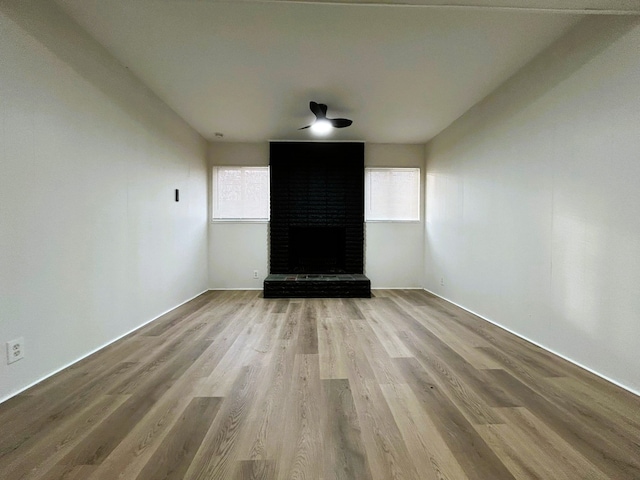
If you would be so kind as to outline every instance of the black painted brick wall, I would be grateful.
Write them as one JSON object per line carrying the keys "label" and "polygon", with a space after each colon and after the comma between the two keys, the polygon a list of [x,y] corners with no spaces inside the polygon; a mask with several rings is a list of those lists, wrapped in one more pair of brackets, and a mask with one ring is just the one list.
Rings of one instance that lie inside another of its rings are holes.
{"label": "black painted brick wall", "polygon": [[364,265],[364,143],[272,142],[270,146],[271,191],[270,248],[270,273],[289,273],[289,226],[334,226],[345,227],[345,273],[363,273]]}

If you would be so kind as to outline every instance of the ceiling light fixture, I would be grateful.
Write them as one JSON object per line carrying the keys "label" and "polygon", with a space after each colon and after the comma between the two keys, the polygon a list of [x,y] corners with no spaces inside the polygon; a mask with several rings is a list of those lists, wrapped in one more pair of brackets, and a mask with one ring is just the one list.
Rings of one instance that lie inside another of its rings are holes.
{"label": "ceiling light fixture", "polygon": [[311,131],[315,134],[320,136],[324,136],[329,134],[333,129],[332,124],[326,119],[317,119],[310,127]]}
{"label": "ceiling light fixture", "polygon": [[327,105],[318,103],[311,101],[309,106],[311,111],[316,116],[316,120],[311,124],[301,128],[299,130],[310,128],[314,134],[321,135],[326,135],[331,132],[335,128],[344,128],[349,126],[352,124],[352,120],[344,118],[336,118],[332,119],[326,117],[327,109]]}

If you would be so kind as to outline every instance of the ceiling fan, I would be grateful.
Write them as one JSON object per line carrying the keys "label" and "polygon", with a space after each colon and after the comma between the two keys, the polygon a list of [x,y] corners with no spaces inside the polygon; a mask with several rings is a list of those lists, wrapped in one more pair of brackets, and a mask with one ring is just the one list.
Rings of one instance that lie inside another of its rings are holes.
{"label": "ceiling fan", "polygon": [[311,124],[301,128],[299,130],[310,128],[316,133],[321,134],[325,134],[331,131],[332,128],[344,128],[349,126],[353,123],[352,120],[344,118],[337,118],[331,119],[326,117],[327,109],[327,105],[318,103],[311,101],[309,105],[312,112],[316,116],[316,120]]}

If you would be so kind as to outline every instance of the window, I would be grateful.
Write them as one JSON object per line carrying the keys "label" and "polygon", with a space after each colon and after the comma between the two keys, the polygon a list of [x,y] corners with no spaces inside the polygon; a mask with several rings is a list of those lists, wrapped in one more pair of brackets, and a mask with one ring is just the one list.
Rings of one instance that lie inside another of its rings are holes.
{"label": "window", "polygon": [[420,221],[420,168],[365,168],[365,221]]}
{"label": "window", "polygon": [[269,182],[269,167],[214,167],[212,176],[213,208],[213,220],[268,220],[270,211]]}

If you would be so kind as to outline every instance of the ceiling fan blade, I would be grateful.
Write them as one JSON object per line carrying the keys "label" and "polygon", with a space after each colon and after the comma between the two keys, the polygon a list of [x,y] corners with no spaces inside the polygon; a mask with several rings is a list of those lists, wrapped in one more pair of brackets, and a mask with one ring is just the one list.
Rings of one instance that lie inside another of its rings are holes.
{"label": "ceiling fan blade", "polygon": [[299,128],[298,130],[300,130],[307,129],[311,127],[311,125],[307,125],[307,126]]}
{"label": "ceiling fan blade", "polygon": [[312,112],[318,118],[325,118],[326,116],[326,109],[327,109],[326,105],[316,103],[316,102],[311,101],[309,105]]}
{"label": "ceiling fan blade", "polygon": [[352,120],[344,118],[337,118],[335,119],[328,119],[331,123],[334,128],[344,128],[349,126],[353,123]]}

